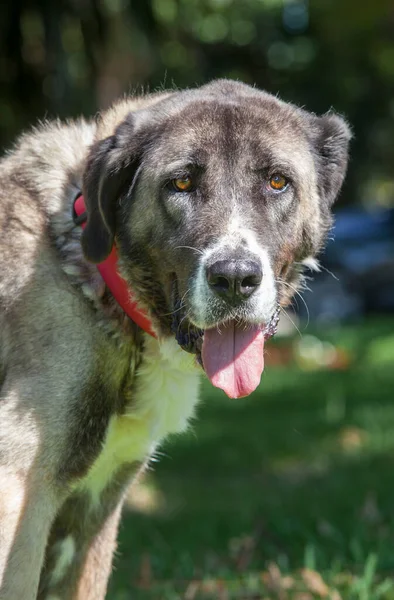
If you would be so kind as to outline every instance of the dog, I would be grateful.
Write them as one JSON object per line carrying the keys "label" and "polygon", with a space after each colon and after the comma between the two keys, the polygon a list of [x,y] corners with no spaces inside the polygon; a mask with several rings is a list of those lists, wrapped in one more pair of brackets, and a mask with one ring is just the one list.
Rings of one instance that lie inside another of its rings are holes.
{"label": "dog", "polygon": [[[246,396],[257,387],[264,365],[264,342],[275,330],[279,307],[286,306],[301,283],[304,268],[313,264],[332,222],[331,207],[340,190],[346,172],[350,130],[343,118],[331,112],[320,117],[240,82],[218,80],[195,89],[124,98],[93,121],[46,122],[22,136],[0,163],[0,600],[99,600],[105,597],[125,491],[167,435],[186,429],[197,401],[200,376],[204,372],[214,385],[233,398]],[[99,268],[116,251],[116,272],[137,307],[131,317],[119,304]],[[74,203],[82,197],[87,215],[78,215]],[[140,327],[138,319],[142,316],[149,325]]]}

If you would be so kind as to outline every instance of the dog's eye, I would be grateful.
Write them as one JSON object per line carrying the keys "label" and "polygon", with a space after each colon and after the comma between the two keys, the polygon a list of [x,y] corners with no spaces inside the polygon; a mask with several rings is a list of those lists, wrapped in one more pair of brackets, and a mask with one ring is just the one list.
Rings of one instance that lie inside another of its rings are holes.
{"label": "dog's eye", "polygon": [[269,180],[269,187],[275,191],[284,191],[286,188],[288,184],[288,180],[283,176],[279,174],[274,174]]}
{"label": "dog's eye", "polygon": [[192,178],[189,176],[183,176],[185,177],[176,178],[172,180],[172,184],[175,190],[181,192],[188,192],[192,190],[193,186]]}

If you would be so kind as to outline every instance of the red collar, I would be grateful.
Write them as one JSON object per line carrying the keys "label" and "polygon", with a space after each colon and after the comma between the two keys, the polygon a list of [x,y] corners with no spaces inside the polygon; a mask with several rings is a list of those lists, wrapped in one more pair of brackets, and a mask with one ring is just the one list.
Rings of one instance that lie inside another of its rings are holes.
{"label": "red collar", "polygon": [[[135,323],[151,336],[156,337],[149,319],[145,312],[138,308],[137,303],[133,298],[133,295],[126,282],[119,274],[117,270],[117,265],[118,259],[115,244],[110,254],[105,261],[96,266],[97,267],[103,279],[113,296],[124,311]],[[81,225],[84,228],[86,224],[87,216],[86,208],[83,196],[79,194],[74,203],[74,211],[77,216],[76,223]]]}

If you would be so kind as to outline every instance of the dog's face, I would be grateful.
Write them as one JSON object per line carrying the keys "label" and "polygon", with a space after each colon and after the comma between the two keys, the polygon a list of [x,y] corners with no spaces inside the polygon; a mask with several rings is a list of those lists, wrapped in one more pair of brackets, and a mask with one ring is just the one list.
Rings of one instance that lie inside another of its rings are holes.
{"label": "dog's face", "polygon": [[[93,147],[86,172],[84,189],[89,215],[83,241],[86,256],[97,263],[106,258],[116,238],[124,274],[164,335],[172,329],[181,344],[199,352],[200,329],[205,332],[202,356],[205,369],[216,386],[215,374],[231,366],[230,379],[237,379],[236,357],[246,351],[239,367],[244,370],[258,350],[279,305],[286,305],[296,290],[304,262],[320,250],[331,221],[330,208],[339,191],[345,174],[350,133],[344,121],[333,114],[319,118],[258,90],[230,81],[218,81],[196,90],[176,93],[152,106],[130,114],[111,137],[99,142]],[[230,395],[244,395],[254,384],[250,382],[223,386]],[[225,356],[219,364],[218,354]]]}

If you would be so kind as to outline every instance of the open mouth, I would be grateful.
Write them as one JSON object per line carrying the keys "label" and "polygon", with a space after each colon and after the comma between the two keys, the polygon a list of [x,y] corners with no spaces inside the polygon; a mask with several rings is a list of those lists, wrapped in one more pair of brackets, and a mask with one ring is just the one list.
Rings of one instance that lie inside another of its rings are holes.
{"label": "open mouth", "polygon": [[183,309],[176,282],[173,284],[173,312],[171,328],[179,345],[187,352],[195,354],[198,361],[213,385],[221,389],[231,398],[238,398],[247,396],[256,389],[259,384],[264,368],[264,345],[266,340],[270,338],[276,333],[280,315],[280,308],[278,304],[268,323],[256,324],[249,323],[244,320],[230,319],[219,324],[215,327],[204,330],[198,328],[189,321]]}

